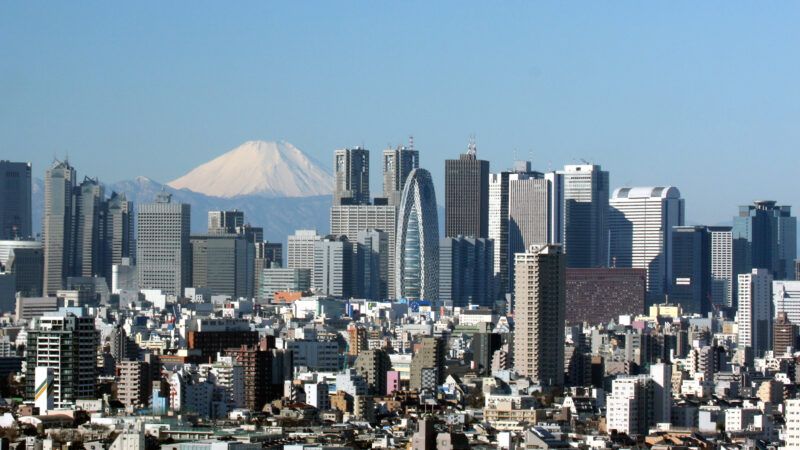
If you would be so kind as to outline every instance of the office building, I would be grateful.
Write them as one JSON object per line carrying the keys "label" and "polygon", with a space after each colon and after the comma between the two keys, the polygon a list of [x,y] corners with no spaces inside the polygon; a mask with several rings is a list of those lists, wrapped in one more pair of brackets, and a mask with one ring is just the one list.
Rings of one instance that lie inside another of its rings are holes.
{"label": "office building", "polygon": [[331,234],[338,236],[346,236],[348,240],[354,243],[358,242],[359,233],[365,230],[379,230],[386,233],[387,243],[387,270],[389,275],[387,279],[387,295],[394,295],[395,283],[394,273],[395,269],[397,206],[389,205],[349,205],[339,206],[335,205],[331,207],[330,218]]}
{"label": "office building", "polygon": [[489,226],[488,235],[494,242],[494,261],[495,292],[498,298],[503,298],[507,292],[511,292],[510,276],[509,271],[514,262],[509,259],[514,257],[509,251],[509,182],[511,175],[517,173],[532,174],[529,161],[516,161],[512,170],[491,174],[489,178],[489,205],[488,220]]}
{"label": "office building", "polygon": [[273,300],[275,292],[309,292],[311,285],[311,270],[307,269],[299,269],[281,268],[269,268],[263,269],[263,284],[261,287],[261,292],[258,297],[268,302]]}
{"label": "office building", "polygon": [[709,300],[711,296],[711,236],[706,226],[681,226],[672,228],[672,258],[670,283],[668,287],[669,301],[681,305],[684,313],[706,315],[711,309],[711,304]]}
{"label": "office building", "polygon": [[442,303],[451,305],[455,307],[465,307],[469,305],[492,307],[495,299],[492,280],[494,249],[492,240],[488,239],[457,236],[459,237],[447,237],[441,240],[439,261],[440,273],[439,299]]}
{"label": "office building", "polygon": [[357,296],[373,300],[383,300],[389,298],[388,284],[389,278],[389,234],[381,230],[367,229],[358,232],[357,253],[356,257],[358,262],[356,275],[357,289]]}
{"label": "office building", "polygon": [[580,165],[566,165],[562,171],[564,188],[564,250],[567,257],[567,268],[586,268],[605,267],[608,263],[608,225],[609,173],[597,165],[584,164]]}
{"label": "office building", "polygon": [[249,257],[254,249],[253,245],[247,241],[244,235],[223,233],[215,234],[195,235],[190,237],[192,268],[192,277],[191,286],[196,288],[207,289],[211,295],[224,295],[233,298],[253,298],[252,285],[253,287],[252,267],[254,260]]}
{"label": "office building", "polygon": [[105,198],[104,189],[97,178],[85,177],[75,191],[75,238],[73,270],[70,275],[89,277],[97,275],[102,276],[103,263],[101,247],[102,237],[101,233],[105,219],[104,202]]}
{"label": "office building", "polygon": [[772,304],[772,275],[768,269],[752,269],[751,273],[738,275],[738,312],[737,316],[738,334],[737,344],[742,348],[751,347],[754,357],[760,357],[772,347],[772,325],[773,321]]}
{"label": "office building", "polygon": [[235,234],[239,228],[244,226],[244,211],[232,210],[234,211],[208,211],[208,223],[207,228],[209,233],[228,233]]}
{"label": "office building", "polygon": [[15,276],[13,273],[0,271],[0,315],[14,311],[16,304],[16,287]]}
{"label": "office building", "polygon": [[773,325],[772,348],[771,348],[775,355],[782,355],[785,353],[793,354],[797,348],[796,344],[798,335],[798,326],[790,321],[786,312],[778,312],[775,321]]}
{"label": "office building", "polygon": [[0,205],[0,240],[27,239],[33,236],[32,226],[31,163],[13,162],[5,160],[0,160],[0,198],[4,199]]}
{"label": "office building", "polygon": [[528,252],[515,254],[515,292],[514,317],[515,321],[514,342],[514,365],[519,375],[530,377],[537,383],[550,386],[563,386],[564,378],[565,315],[566,289],[565,257],[559,245],[531,246]]}
{"label": "office building", "polygon": [[671,277],[672,237],[672,227],[684,225],[684,202],[678,189],[671,187],[625,187],[616,189],[611,197],[609,213],[610,266],[622,268],[642,268],[648,271],[647,291],[649,304],[662,302],[667,291],[668,281]]}
{"label": "office building", "polygon": [[785,312],[790,322],[796,324],[800,324],[800,281],[796,281],[774,280],[772,287],[773,310],[776,318],[781,313]]}
{"label": "office building", "polygon": [[104,205],[105,221],[102,232],[103,266],[102,273],[108,283],[112,278],[113,266],[122,264],[124,259],[130,260],[135,254],[134,243],[133,202],[127,199],[126,195],[114,191]]}
{"label": "office building", "polygon": [[36,388],[34,373],[37,368],[47,367],[53,370],[53,389],[54,403],[56,407],[67,407],[75,404],[75,400],[96,398],[97,372],[97,347],[99,343],[99,332],[95,329],[94,318],[77,316],[64,310],[35,318],[27,332],[27,356],[26,397],[33,400]]}
{"label": "office building", "polygon": [[470,142],[467,152],[460,155],[459,159],[450,159],[445,161],[445,237],[451,237],[463,236],[477,238],[488,238],[489,161],[477,159],[475,142]]}
{"label": "office building", "polygon": [[791,279],[794,268],[794,262],[797,257],[797,219],[791,215],[791,206],[778,206],[776,201],[757,201],[752,205],[739,206],[739,215],[734,218],[732,231],[734,243],[735,274],[748,273],[754,268],[767,268],[776,280],[782,280]]}
{"label": "office building", "polygon": [[359,147],[349,149],[339,149],[334,152],[334,205],[368,205],[370,201],[369,174],[369,150]]}
{"label": "office building", "polygon": [[13,273],[15,278],[15,289],[22,297],[38,297],[42,295],[44,259],[44,251],[41,242],[35,241],[23,241],[0,241],[0,255],[0,264],[5,267],[6,272]]}
{"label": "office building", "polygon": [[711,282],[711,305],[715,308],[723,307],[730,308],[734,307],[733,298],[733,293],[735,289],[733,274],[733,244],[731,227],[716,226],[707,228],[710,236],[711,258],[711,266],[710,270]]}
{"label": "office building", "polygon": [[434,390],[445,381],[446,376],[445,367],[445,343],[441,338],[433,337],[425,337],[420,340],[419,348],[415,353],[411,363],[410,372],[410,389],[420,391],[424,389],[430,390]]}
{"label": "office building", "polygon": [[323,238],[319,235],[316,230],[296,230],[293,235],[288,236],[287,241],[287,254],[286,267],[294,269],[299,268],[307,269],[311,271],[312,281],[313,284],[314,256],[314,251],[315,243]]}
{"label": "office building", "polygon": [[637,315],[645,313],[646,283],[646,269],[616,268],[566,268],[566,323],[571,324],[581,324],[585,322],[590,325],[607,324],[612,320],[616,321],[620,315],[627,314]]}
{"label": "office building", "polygon": [[439,273],[438,259],[439,255],[438,216],[434,186],[430,173],[424,169],[416,169],[411,172],[404,188],[397,220],[395,263],[395,286],[396,298],[405,298],[409,300],[437,300],[439,283],[438,277]]}
{"label": "office building", "polygon": [[259,332],[251,330],[250,325],[246,320],[235,319],[199,318],[190,320],[186,328],[186,347],[190,350],[200,350],[203,362],[212,362],[218,354],[232,348],[238,348],[242,346],[252,346],[259,343]]}
{"label": "office building", "polygon": [[413,141],[408,147],[398,146],[393,149],[390,148],[383,151],[383,195],[387,200],[388,205],[398,205],[400,202],[404,185],[411,171],[419,167],[419,151],[413,148]]}
{"label": "office building", "polygon": [[137,240],[137,254],[136,261],[139,280],[138,284],[140,289],[159,289],[165,294],[180,295],[185,287],[191,285],[190,205],[173,202],[170,194],[162,192],[156,198],[155,203],[140,205],[137,214],[138,233]]}
{"label": "office building", "polygon": [[43,292],[47,295],[55,295],[56,291],[63,288],[67,277],[72,273],[74,226],[73,192],[76,181],[76,171],[68,162],[55,161],[45,174],[45,198],[42,237],[44,248],[44,259]]}
{"label": "office building", "polygon": [[315,294],[339,298],[350,298],[354,295],[355,275],[355,262],[353,244],[344,236],[329,236],[315,243],[314,274],[312,284]]}

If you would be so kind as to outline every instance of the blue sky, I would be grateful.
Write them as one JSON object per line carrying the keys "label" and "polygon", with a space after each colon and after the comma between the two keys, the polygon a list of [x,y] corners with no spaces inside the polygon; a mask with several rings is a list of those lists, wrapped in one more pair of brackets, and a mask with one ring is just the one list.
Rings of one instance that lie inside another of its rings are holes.
{"label": "blue sky", "polygon": [[433,172],[441,198],[444,160],[465,150],[470,133],[476,135],[479,155],[490,159],[493,170],[507,168],[514,158],[530,158],[537,169],[556,168],[583,158],[610,169],[612,186],[670,184],[678,186],[686,199],[689,220],[716,224],[730,219],[739,204],[766,197],[800,207],[797,176],[800,128],[800,2],[510,2],[483,4],[468,2],[259,2],[4,2],[0,3],[0,158],[32,161],[38,177],[54,156],[67,154],[80,173],[112,181],[143,175],[165,182],[249,139],[288,140],[329,166],[333,148],[362,144],[373,151],[373,186],[378,193],[378,153],[388,144],[402,143],[413,133],[424,166]]}

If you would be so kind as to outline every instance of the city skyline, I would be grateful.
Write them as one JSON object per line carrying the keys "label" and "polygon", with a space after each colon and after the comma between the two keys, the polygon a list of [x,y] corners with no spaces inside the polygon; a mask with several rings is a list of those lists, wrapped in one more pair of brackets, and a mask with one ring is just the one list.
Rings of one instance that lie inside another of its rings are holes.
{"label": "city skyline", "polygon": [[[0,86],[0,145],[6,159],[33,162],[34,176],[40,178],[53,156],[66,156],[85,173],[110,182],[143,175],[165,183],[248,139],[288,140],[319,161],[328,161],[331,149],[360,144],[371,150],[374,167],[383,148],[403,143],[414,134],[423,166],[431,170],[436,186],[443,186],[443,161],[465,151],[469,135],[476,134],[479,153],[492,156],[492,172],[511,167],[514,159],[532,159],[534,169],[544,171],[587,160],[613,173],[611,189],[626,185],[678,185],[687,200],[687,218],[690,223],[727,224],[732,206],[766,198],[798,204],[790,167],[772,163],[792,156],[800,137],[792,125],[800,95],[793,81],[800,68],[789,43],[798,41],[797,5],[785,9],[685,3],[661,7],[635,4],[565,8],[542,4],[512,4],[500,9],[444,4],[422,9],[418,4],[396,5],[389,9],[320,4],[315,15],[293,6],[241,4],[238,8],[210,8],[187,17],[182,7],[123,6],[119,13],[103,6],[6,4],[0,15],[0,50],[14,66],[2,65],[9,82]],[[396,19],[406,24],[408,33],[383,33]],[[740,184],[728,175],[752,168],[749,181]],[[113,151],[115,163],[93,155]],[[372,179],[371,191],[380,192],[379,180]]]}

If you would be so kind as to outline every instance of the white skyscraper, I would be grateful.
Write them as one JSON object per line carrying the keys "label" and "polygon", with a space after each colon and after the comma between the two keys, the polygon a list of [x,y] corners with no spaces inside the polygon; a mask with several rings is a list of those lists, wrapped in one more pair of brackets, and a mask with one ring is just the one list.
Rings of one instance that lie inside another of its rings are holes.
{"label": "white skyscraper", "polygon": [[307,269],[311,272],[312,284],[313,280],[315,246],[315,242],[319,241],[323,238],[318,234],[316,230],[296,230],[293,235],[288,236],[287,243],[287,262],[286,267],[290,269]]}
{"label": "white skyscraper", "polygon": [[609,219],[610,266],[621,268],[642,268],[647,270],[647,289],[649,303],[663,301],[671,271],[672,227],[684,225],[684,202],[677,187],[623,187],[615,190],[610,201]]}
{"label": "white skyscraper", "polygon": [[190,204],[172,203],[171,194],[161,193],[156,198],[155,203],[141,205],[137,214],[138,231],[137,244],[137,267],[140,289],[160,289],[164,294],[181,295],[184,287],[189,286],[191,278],[190,215]]}
{"label": "white skyscraper", "polygon": [[711,301],[712,305],[717,306],[732,307],[734,287],[733,282],[733,252],[731,227],[708,227],[711,243]]}
{"label": "white skyscraper", "polygon": [[567,267],[580,268],[605,267],[608,262],[608,225],[609,173],[602,170],[600,165],[584,164],[580,165],[566,165],[562,171],[564,188],[564,249],[567,256]]}
{"label": "white skyscraper", "polygon": [[737,315],[738,335],[737,343],[740,348],[751,347],[754,357],[761,357],[766,351],[771,349],[772,337],[772,286],[773,278],[768,269],[752,269],[751,273],[738,275],[738,311]]}

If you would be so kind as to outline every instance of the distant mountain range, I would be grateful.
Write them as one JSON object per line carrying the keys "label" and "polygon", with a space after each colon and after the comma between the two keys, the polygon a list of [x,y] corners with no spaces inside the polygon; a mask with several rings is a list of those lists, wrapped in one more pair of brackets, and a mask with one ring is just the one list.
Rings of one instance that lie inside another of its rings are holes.
{"label": "distant mountain range", "polygon": [[[192,204],[191,228],[193,233],[205,232],[207,228],[207,211],[241,209],[245,214],[245,220],[252,225],[264,227],[265,239],[275,242],[282,242],[297,229],[308,228],[316,229],[321,233],[327,233],[329,228],[329,210],[332,200],[332,177],[321,166],[290,143],[278,142],[250,141],[209,162],[202,165],[168,184],[163,184],[143,176],[104,185],[107,197],[113,191],[124,193],[136,205],[153,201],[156,195],[163,190],[172,194],[174,201]],[[32,188],[33,218],[35,232],[39,233],[41,229],[44,201],[44,184],[42,179],[34,179]]]}

